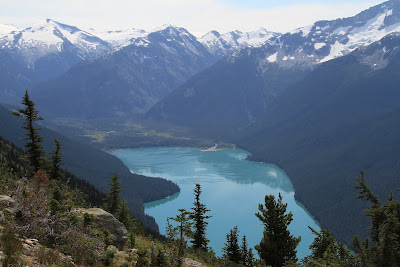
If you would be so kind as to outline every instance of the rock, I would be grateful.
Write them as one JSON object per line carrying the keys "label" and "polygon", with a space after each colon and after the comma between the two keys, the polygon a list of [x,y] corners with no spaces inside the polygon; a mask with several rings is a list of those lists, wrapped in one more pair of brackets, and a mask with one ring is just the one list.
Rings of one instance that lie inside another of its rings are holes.
{"label": "rock", "polygon": [[3,212],[1,210],[0,213],[0,224],[3,224],[5,221],[5,217]]}
{"label": "rock", "polygon": [[184,258],[183,261],[182,266],[185,267],[204,267],[206,266],[202,264],[189,258]]}
{"label": "rock", "polygon": [[33,255],[35,250],[39,248],[40,246],[40,244],[38,240],[36,239],[23,239],[22,241],[23,249],[25,250],[25,254],[29,255]]}
{"label": "rock", "polygon": [[19,211],[18,203],[12,198],[8,196],[4,195],[0,195],[0,210],[2,210],[10,213],[15,214]]}
{"label": "rock", "polygon": [[112,244],[120,250],[122,251],[128,240],[128,232],[124,225],[119,221],[111,214],[102,209],[98,208],[94,208],[86,209],[80,208],[82,209],[76,209],[71,212],[75,213],[82,218],[84,213],[92,214],[94,217],[94,221],[100,229],[107,230],[110,232],[110,237],[112,241]]}
{"label": "rock", "polygon": [[109,245],[106,250],[108,251],[111,250],[115,250],[113,251],[117,252],[120,250],[118,248],[112,245]]}

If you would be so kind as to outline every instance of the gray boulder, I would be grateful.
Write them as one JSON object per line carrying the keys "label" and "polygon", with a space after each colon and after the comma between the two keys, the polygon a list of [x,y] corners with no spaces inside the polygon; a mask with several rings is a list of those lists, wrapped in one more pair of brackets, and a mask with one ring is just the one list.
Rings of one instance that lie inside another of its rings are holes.
{"label": "gray boulder", "polygon": [[94,217],[94,221],[100,229],[104,230],[108,230],[110,233],[110,237],[112,241],[112,244],[120,250],[122,251],[128,240],[128,232],[125,226],[119,221],[111,214],[102,209],[98,208],[94,208],[86,209],[81,208],[72,211],[82,218],[84,213],[92,214]]}
{"label": "gray boulder", "polygon": [[5,211],[10,213],[15,214],[19,211],[18,203],[12,198],[6,195],[0,195],[0,210]]}

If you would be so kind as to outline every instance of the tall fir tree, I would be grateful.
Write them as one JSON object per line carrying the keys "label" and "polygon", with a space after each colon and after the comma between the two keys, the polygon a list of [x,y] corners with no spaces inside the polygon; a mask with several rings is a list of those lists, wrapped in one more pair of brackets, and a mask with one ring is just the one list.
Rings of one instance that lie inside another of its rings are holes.
{"label": "tall fir tree", "polygon": [[106,195],[105,202],[105,210],[106,210],[115,216],[118,216],[117,211],[118,213],[121,204],[120,197],[120,192],[123,190],[120,188],[121,184],[119,181],[119,177],[117,173],[110,177],[111,181],[111,183],[109,183],[110,188]]}
{"label": "tall fir tree", "polygon": [[254,265],[255,260],[254,257],[253,249],[251,248],[249,248],[248,253],[248,264],[247,266],[249,267],[253,267]]}
{"label": "tall fir tree", "polygon": [[370,235],[370,241],[368,238],[362,243],[357,236],[353,239],[352,244],[359,255],[360,261],[366,264],[373,264],[373,266],[391,267],[392,266],[400,266],[400,202],[395,200],[392,193],[390,194],[386,203],[382,205],[382,203],[376,194],[375,195],[366,182],[363,171],[361,171],[361,177],[356,177],[357,185],[353,187],[359,190],[359,194],[357,198],[370,202],[370,207],[364,212],[371,218]]}
{"label": "tall fir tree", "polygon": [[310,246],[312,253],[308,256],[303,259],[302,263],[306,266],[358,266],[354,259],[351,251],[345,247],[343,243],[337,242],[332,235],[330,231],[326,229],[322,229],[318,232],[309,226],[309,228],[316,236],[313,242]]}
{"label": "tall fir tree", "polygon": [[261,204],[259,204],[259,213],[256,213],[257,218],[264,224],[264,228],[263,237],[259,245],[254,246],[258,252],[260,258],[264,261],[266,265],[270,265],[274,267],[282,267],[286,262],[293,261],[297,261],[296,252],[296,248],[300,241],[300,237],[297,238],[290,234],[288,227],[293,219],[293,214],[290,212],[286,215],[287,205],[283,203],[281,194],[279,194],[278,201],[276,201],[274,195],[265,195],[265,207]]}
{"label": "tall fir tree", "polygon": [[25,142],[25,146],[27,154],[27,159],[32,167],[34,172],[36,172],[42,168],[44,161],[43,157],[45,154],[42,143],[43,141],[43,137],[39,135],[40,128],[35,127],[34,123],[38,121],[43,120],[43,118],[38,116],[38,112],[35,108],[35,103],[30,99],[27,89],[21,103],[26,108],[22,109],[17,109],[17,111],[13,113],[14,115],[25,118],[25,120],[23,128],[27,131],[24,138]]}
{"label": "tall fir tree", "polygon": [[202,192],[200,184],[196,184],[194,190],[195,200],[193,203],[194,207],[192,209],[190,216],[194,223],[193,240],[191,241],[193,248],[202,250],[207,251],[208,249],[208,244],[209,240],[206,237],[206,228],[208,224],[207,219],[212,217],[205,214],[211,210],[206,209],[206,205],[200,202],[200,196]]}
{"label": "tall fir tree", "polygon": [[132,217],[129,210],[127,201],[124,198],[120,203],[120,205],[117,216],[118,220],[124,224],[124,225],[127,229],[131,229]]}
{"label": "tall fir tree", "polygon": [[242,258],[241,261],[244,266],[249,266],[249,256],[248,245],[247,240],[245,235],[244,235],[242,240],[242,244],[240,249]]}
{"label": "tall fir tree", "polygon": [[241,250],[239,246],[239,240],[238,236],[239,232],[237,225],[226,235],[226,241],[225,245],[222,250],[224,251],[223,257],[233,262],[238,264],[242,262],[242,257]]}
{"label": "tall fir tree", "polygon": [[62,160],[61,153],[61,142],[55,138],[54,137],[55,149],[49,153],[51,155],[50,160],[51,167],[50,168],[50,179],[54,179],[53,180],[62,178],[63,177],[63,173],[61,171]]}

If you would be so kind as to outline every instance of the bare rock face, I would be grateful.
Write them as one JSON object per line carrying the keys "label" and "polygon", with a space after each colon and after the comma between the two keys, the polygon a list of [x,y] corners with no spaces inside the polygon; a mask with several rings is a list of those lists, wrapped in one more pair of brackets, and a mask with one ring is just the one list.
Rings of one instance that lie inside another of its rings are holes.
{"label": "bare rock face", "polygon": [[0,195],[0,210],[5,211],[10,213],[15,214],[19,211],[19,209],[17,201],[10,197],[5,195]]}
{"label": "bare rock face", "polygon": [[98,208],[93,208],[87,209],[80,208],[72,211],[79,216],[83,216],[84,212],[90,214],[94,216],[94,221],[100,229],[107,230],[110,232],[110,237],[112,241],[112,244],[120,250],[122,251],[128,240],[128,232],[125,226],[119,221],[111,214],[102,209]]}

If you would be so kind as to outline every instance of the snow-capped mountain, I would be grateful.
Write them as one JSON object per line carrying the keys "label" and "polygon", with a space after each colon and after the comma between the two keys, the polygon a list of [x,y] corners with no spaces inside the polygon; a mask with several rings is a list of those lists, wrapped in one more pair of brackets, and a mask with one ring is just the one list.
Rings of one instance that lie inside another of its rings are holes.
{"label": "snow-capped mountain", "polygon": [[130,40],[146,36],[148,33],[144,30],[132,28],[124,30],[104,31],[101,32],[90,29],[90,33],[100,38],[105,41],[109,42],[114,48],[120,47],[126,45]]}
{"label": "snow-capped mountain", "polygon": [[[346,55],[357,49],[368,45],[393,32],[400,32],[400,0],[392,0],[370,8],[353,17],[328,21],[319,21],[310,26],[300,28],[292,32],[270,38],[262,46],[243,48],[227,56],[211,67],[193,77],[167,97],[160,101],[149,111],[148,116],[154,119],[187,126],[208,128],[212,130],[219,129],[241,129],[255,123],[258,116],[278,98],[280,94],[302,80],[321,63]],[[370,64],[376,64],[375,69],[386,65],[384,57],[375,53],[364,60]]]}
{"label": "snow-capped mountain", "polygon": [[13,25],[4,24],[0,24],[0,38],[4,35],[9,33],[18,31],[18,28]]}
{"label": "snow-capped mountain", "polygon": [[279,36],[281,34],[277,33],[268,31],[263,28],[261,28],[255,31],[249,32],[234,31],[222,34],[216,31],[212,31],[202,36],[199,40],[209,51],[215,55],[222,57],[229,54],[242,48],[249,47],[257,47],[262,45],[268,40],[273,37]]}
{"label": "snow-capped mountain", "polygon": [[378,40],[391,33],[400,31],[400,0],[393,0],[370,8],[353,17],[328,21],[320,21],[309,26],[300,28],[296,30],[278,37],[271,38],[264,44],[262,48],[264,56],[260,57],[259,66],[263,69],[267,68],[271,63],[275,63],[282,67],[291,67],[298,64],[308,67],[339,57],[346,55],[353,51],[357,48],[368,45]]}
{"label": "snow-capped mountain", "polygon": [[57,22],[50,19],[47,19],[42,23],[37,24],[24,30],[14,30],[0,37],[0,48],[17,55],[21,57],[23,61],[27,63],[30,68],[35,68],[35,61],[49,54],[56,53],[61,53],[69,50],[70,52],[74,51],[76,54],[71,56],[79,58],[82,60],[92,57],[100,55],[111,50],[110,44],[89,33],[81,30],[76,27]]}
{"label": "snow-capped mountain", "polygon": [[138,47],[146,47],[150,44],[156,44],[160,46],[168,52],[177,56],[179,52],[187,55],[194,54],[200,56],[206,55],[209,56],[207,49],[198,41],[196,37],[189,33],[186,29],[170,25],[165,25],[153,32],[148,34],[147,36],[131,40],[131,44]]}
{"label": "snow-capped mountain", "polygon": [[37,100],[38,105],[43,112],[53,116],[68,117],[96,117],[128,116],[144,112],[192,76],[216,62],[218,58],[210,53],[194,36],[184,29],[172,26],[167,26],[158,31],[150,33],[146,36],[132,39],[128,45],[119,48],[111,52],[93,59],[87,60],[73,67],[63,75],[55,79],[40,85],[33,90],[33,95]]}

